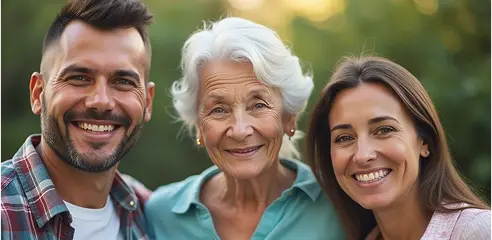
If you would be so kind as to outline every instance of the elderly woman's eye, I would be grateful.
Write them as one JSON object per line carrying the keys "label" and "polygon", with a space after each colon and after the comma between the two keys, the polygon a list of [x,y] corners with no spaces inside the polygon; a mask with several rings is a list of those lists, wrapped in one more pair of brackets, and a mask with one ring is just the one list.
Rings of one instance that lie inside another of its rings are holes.
{"label": "elderly woman's eye", "polygon": [[264,108],[267,106],[263,103],[256,103],[254,106],[255,109],[259,109]]}
{"label": "elderly woman's eye", "polygon": [[219,107],[215,108],[210,112],[215,113],[224,113],[225,112],[223,108]]}

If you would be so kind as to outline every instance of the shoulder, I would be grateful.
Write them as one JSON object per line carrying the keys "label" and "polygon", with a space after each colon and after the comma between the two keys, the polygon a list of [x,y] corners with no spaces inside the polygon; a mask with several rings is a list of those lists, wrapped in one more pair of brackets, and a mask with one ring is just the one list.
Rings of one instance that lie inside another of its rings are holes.
{"label": "shoulder", "polygon": [[300,160],[292,159],[281,158],[280,161],[283,166],[294,171],[299,175],[297,179],[295,180],[307,181],[311,182],[316,181],[316,179],[311,169],[307,164]]}
{"label": "shoulder", "polygon": [[147,217],[149,225],[149,230],[156,238],[171,239],[179,236],[188,239],[195,239],[200,236],[187,236],[198,231],[199,233],[199,228],[196,224],[196,218],[190,214],[186,214],[192,203],[199,195],[200,177],[199,175],[193,175],[182,181],[162,186],[155,191],[145,205],[145,216]]}
{"label": "shoulder", "polygon": [[197,186],[197,181],[199,181],[199,175],[194,175],[189,177],[182,181],[169,184],[160,187],[156,189],[148,201],[146,205],[146,209],[153,212],[154,209],[166,209],[170,210],[175,204],[182,203],[183,199],[188,199],[193,192],[198,191]]}
{"label": "shoulder", "polygon": [[[18,175],[13,166],[11,160],[1,163],[1,193],[2,203],[13,203],[14,202],[22,203],[26,202],[21,199],[26,199],[24,191]],[[13,200],[17,199],[17,201]],[[2,204],[3,208],[4,204]]]}
{"label": "shoulder", "polygon": [[321,188],[311,170],[306,164],[302,162],[297,160],[281,159],[281,163],[286,167],[296,172],[296,178],[292,186],[293,189],[298,189],[305,194],[314,202],[320,201],[325,202],[328,200],[322,196],[323,192]]}
{"label": "shoulder", "polygon": [[12,182],[17,176],[12,160],[8,160],[6,161],[1,163],[1,189],[3,193],[4,188]]}
{"label": "shoulder", "polygon": [[325,228],[331,232],[330,234],[342,234],[342,230],[343,228],[340,221],[339,216],[333,204],[325,194],[321,192],[315,201],[307,200],[308,205],[307,208],[303,209],[303,215],[309,219],[318,221],[322,223],[320,227]]}
{"label": "shoulder", "polygon": [[463,210],[462,210],[460,215],[456,223],[453,235],[457,237],[457,239],[491,239],[491,211],[489,210],[473,208],[468,208]]}
{"label": "shoulder", "polygon": [[31,212],[25,193],[11,160],[1,163],[1,215],[2,231],[2,235],[6,232],[10,231],[12,225],[11,220],[15,218],[17,222],[24,217],[27,217],[29,212]]}
{"label": "shoulder", "polygon": [[148,189],[145,185],[136,179],[129,175],[125,174],[121,174],[121,177],[126,184],[132,189],[141,203],[145,203],[150,197],[152,193],[152,191]]}
{"label": "shoulder", "polygon": [[287,217],[296,222],[301,229],[307,229],[316,230],[311,233],[321,233],[329,239],[341,239],[344,235],[341,224],[334,206],[319,185],[310,168],[304,163],[297,160],[281,159],[284,166],[297,170],[297,174],[295,182],[293,184],[291,191],[294,191],[293,198],[290,195],[286,196],[292,206],[292,212]]}

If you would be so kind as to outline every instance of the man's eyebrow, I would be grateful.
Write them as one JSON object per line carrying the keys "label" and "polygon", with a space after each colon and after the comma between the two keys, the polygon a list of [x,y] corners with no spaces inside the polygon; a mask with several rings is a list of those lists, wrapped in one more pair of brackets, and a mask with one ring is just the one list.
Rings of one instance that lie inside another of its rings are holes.
{"label": "man's eyebrow", "polygon": [[132,70],[116,70],[114,74],[115,76],[124,77],[130,77],[136,79],[138,81],[140,81],[140,77],[138,73]]}
{"label": "man's eyebrow", "polygon": [[63,69],[58,76],[63,76],[66,74],[70,72],[83,73],[90,73],[94,71],[94,70],[89,68],[80,66],[76,64],[72,64]]}

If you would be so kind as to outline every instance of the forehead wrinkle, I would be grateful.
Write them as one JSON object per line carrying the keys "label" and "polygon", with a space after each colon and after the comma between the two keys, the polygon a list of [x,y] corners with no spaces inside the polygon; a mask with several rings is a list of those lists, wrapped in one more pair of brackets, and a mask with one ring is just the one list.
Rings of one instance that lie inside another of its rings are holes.
{"label": "forehead wrinkle", "polygon": [[214,86],[209,87],[205,99],[215,99],[222,100],[228,102],[232,102],[239,103],[243,101],[249,100],[254,97],[261,96],[260,98],[271,99],[273,92],[269,88],[262,84],[258,82],[249,82],[245,83],[235,83],[233,87],[228,88],[224,85],[230,85],[233,83],[219,83]]}
{"label": "forehead wrinkle", "polygon": [[213,73],[208,75],[204,76],[203,81],[201,81],[204,85],[205,88],[209,85],[224,84],[237,84],[249,81],[254,81],[259,82],[255,75],[249,74],[231,74],[217,73]]}
{"label": "forehead wrinkle", "polygon": [[262,98],[270,99],[274,98],[276,92],[271,88],[263,84],[254,84],[255,85],[251,86],[252,90],[248,92],[248,97],[258,97]]}
{"label": "forehead wrinkle", "polygon": [[204,99],[205,103],[206,101],[225,102],[232,102],[232,100],[231,96],[234,96],[234,94],[231,95],[227,94],[228,92],[227,90],[218,88],[218,89],[213,90],[208,92],[205,97]]}
{"label": "forehead wrinkle", "polygon": [[238,89],[244,88],[244,85],[257,84],[261,84],[256,78],[250,74],[239,74],[239,79],[237,75],[229,74],[225,75],[221,73],[214,73],[204,77],[204,79],[200,82],[200,86],[203,90],[203,93],[208,95],[209,93],[218,90],[216,89],[229,88],[233,89],[240,88]]}

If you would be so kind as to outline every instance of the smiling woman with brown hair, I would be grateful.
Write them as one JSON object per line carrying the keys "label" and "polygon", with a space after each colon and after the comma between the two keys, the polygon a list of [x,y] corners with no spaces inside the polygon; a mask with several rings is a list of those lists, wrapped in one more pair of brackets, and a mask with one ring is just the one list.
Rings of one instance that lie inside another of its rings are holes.
{"label": "smiling woman with brown hair", "polygon": [[359,58],[347,58],[339,65],[314,108],[307,138],[308,153],[311,166],[316,177],[335,206],[350,239],[490,239],[490,208],[474,194],[462,179],[453,164],[444,133],[435,108],[425,89],[413,75],[402,67],[386,59],[374,57],[363,57]]}

